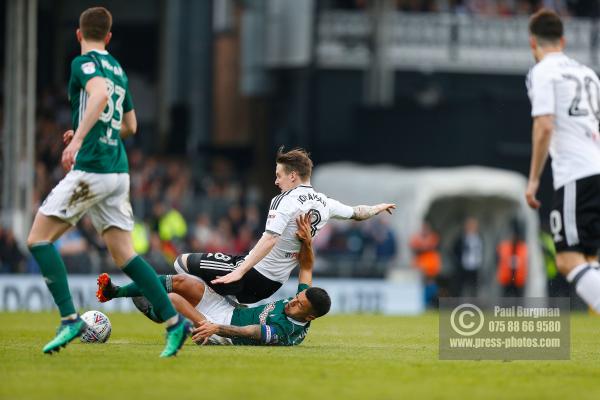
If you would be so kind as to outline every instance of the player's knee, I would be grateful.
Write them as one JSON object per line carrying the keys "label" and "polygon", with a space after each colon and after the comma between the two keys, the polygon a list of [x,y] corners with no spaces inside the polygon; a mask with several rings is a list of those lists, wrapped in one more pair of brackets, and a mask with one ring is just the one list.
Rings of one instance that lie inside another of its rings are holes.
{"label": "player's knee", "polygon": [[26,242],[28,247],[31,247],[39,242],[35,236],[33,236],[31,232],[30,232],[27,238],[27,240]]}
{"label": "player's knee", "polygon": [[176,291],[180,289],[184,283],[185,281],[185,276],[180,274],[176,275],[173,275],[172,278],[172,287],[173,291]]}
{"label": "player's knee", "polygon": [[173,292],[188,290],[201,290],[203,284],[198,280],[187,275],[181,274],[172,276]]}
{"label": "player's knee", "polygon": [[30,231],[26,241],[28,247],[31,247],[37,244],[44,242],[50,242],[50,240],[40,235],[36,230],[32,228],[32,230]]}

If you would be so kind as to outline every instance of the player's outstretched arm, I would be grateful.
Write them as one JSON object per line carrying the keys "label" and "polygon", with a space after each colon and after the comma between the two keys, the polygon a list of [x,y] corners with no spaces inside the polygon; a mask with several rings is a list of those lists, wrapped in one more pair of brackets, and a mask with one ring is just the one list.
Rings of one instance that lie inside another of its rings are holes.
{"label": "player's outstretched arm", "polygon": [[550,142],[554,128],[554,115],[543,115],[534,118],[532,133],[532,152],[529,177],[526,193],[526,199],[529,206],[534,209],[540,208],[541,204],[536,197],[539,185],[540,177],[542,173],[548,157]]}
{"label": "player's outstretched arm", "polygon": [[88,81],[84,87],[88,95],[87,105],[81,121],[76,131],[70,140],[68,145],[63,152],[61,163],[64,169],[68,172],[72,167],[75,160],[75,155],[80,148],[85,137],[96,123],[107,104],[109,98],[107,85],[104,78],[97,76]]}
{"label": "player's outstretched arm", "polygon": [[235,270],[228,274],[217,278],[211,281],[212,284],[227,284],[233,282],[238,281],[271,251],[277,242],[279,235],[271,232],[264,232],[262,236],[254,247],[251,252]]}
{"label": "player's outstretched arm", "polygon": [[310,220],[310,214],[309,213],[297,217],[296,221],[298,228],[296,235],[301,243],[301,248],[298,256],[299,266],[299,283],[302,284],[312,285],[312,275],[314,263],[314,254],[312,246],[312,240]]}
{"label": "player's outstretched arm", "polygon": [[134,110],[132,110],[127,112],[123,115],[120,133],[120,138],[125,139],[136,134],[137,130],[137,120],[136,115]]}
{"label": "player's outstretched arm", "polygon": [[214,324],[205,320],[200,323],[193,331],[192,340],[197,343],[205,344],[210,336],[214,334],[224,337],[233,338],[246,338],[254,340],[261,340],[261,325],[256,325],[238,326]]}
{"label": "player's outstretched arm", "polygon": [[359,205],[353,207],[353,214],[351,218],[358,221],[366,220],[382,212],[383,211],[387,211],[390,215],[396,208],[396,204],[382,203],[375,205],[371,206],[367,205]]}

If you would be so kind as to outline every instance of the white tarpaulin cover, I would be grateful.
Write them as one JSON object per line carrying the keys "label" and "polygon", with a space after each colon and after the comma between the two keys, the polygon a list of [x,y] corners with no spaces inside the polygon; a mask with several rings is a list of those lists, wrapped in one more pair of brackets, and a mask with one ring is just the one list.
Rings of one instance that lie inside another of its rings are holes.
{"label": "white tarpaulin cover", "polygon": [[[475,198],[482,199],[472,213],[486,216],[489,227],[493,227],[497,232],[495,238],[499,238],[501,234],[500,230],[507,227],[511,218],[516,217],[521,221],[530,253],[528,280],[525,294],[529,296],[544,296],[546,292],[546,282],[538,240],[539,228],[539,221],[537,213],[528,207],[525,201],[526,178],[515,172],[484,167],[474,167],[408,169],[387,165],[367,166],[344,162],[322,165],[315,168],[311,182],[316,190],[349,205],[374,204],[384,202],[397,203],[397,210],[390,218],[390,223],[397,236],[399,252],[398,267],[407,267],[410,263],[410,250],[408,246],[410,236],[418,230],[435,203],[443,199],[456,198],[464,206],[470,204],[464,199]],[[452,213],[457,206],[447,208],[448,213]],[[444,214],[438,210],[437,215]]]}

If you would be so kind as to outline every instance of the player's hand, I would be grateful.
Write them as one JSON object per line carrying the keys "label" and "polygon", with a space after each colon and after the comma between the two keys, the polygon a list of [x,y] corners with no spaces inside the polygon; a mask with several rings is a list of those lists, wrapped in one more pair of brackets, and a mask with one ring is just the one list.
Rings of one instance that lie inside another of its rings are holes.
{"label": "player's hand", "polygon": [[311,218],[310,212],[307,213],[296,218],[296,222],[298,227],[296,234],[298,240],[307,244],[311,242],[312,238],[311,234],[312,230],[310,222]]}
{"label": "player's hand", "polygon": [[377,215],[383,211],[387,211],[391,215],[396,208],[396,205],[394,204],[383,203],[375,206],[376,211],[376,215]]}
{"label": "player's hand", "polygon": [[81,146],[81,141],[76,139],[72,138],[69,144],[63,152],[61,162],[63,167],[66,172],[70,171],[75,161],[75,157]]}
{"label": "player's hand", "polygon": [[210,336],[217,333],[218,327],[217,325],[210,322],[206,320],[204,320],[199,323],[198,327],[194,328],[192,334],[192,340],[197,344],[202,344],[202,345],[207,343]]}
{"label": "player's hand", "polygon": [[67,130],[63,135],[63,143],[66,145],[68,145],[71,141],[74,135],[74,131],[72,130]]}
{"label": "player's hand", "polygon": [[226,284],[234,282],[241,280],[244,275],[239,269],[237,269],[225,275],[217,277],[217,278],[211,281],[212,284]]}
{"label": "player's hand", "polygon": [[539,181],[531,180],[529,180],[528,183],[526,191],[526,200],[529,206],[533,209],[538,209],[541,205],[541,203],[536,197],[539,185]]}

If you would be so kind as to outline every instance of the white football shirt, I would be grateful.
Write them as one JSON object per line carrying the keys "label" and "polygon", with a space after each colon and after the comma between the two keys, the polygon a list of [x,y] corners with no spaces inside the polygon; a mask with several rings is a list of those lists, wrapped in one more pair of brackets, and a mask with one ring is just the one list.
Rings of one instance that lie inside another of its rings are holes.
{"label": "white football shirt", "polygon": [[549,151],[552,161],[554,188],[557,189],[572,181],[600,173],[600,136],[599,132],[600,108],[600,81],[593,70],[561,53],[549,53],[529,71],[527,78],[527,88],[532,107],[531,116],[554,115],[554,132],[552,136]]}
{"label": "white football shirt", "polygon": [[313,229],[313,237],[327,223],[330,218],[343,219],[350,219],[353,214],[353,208],[328,197],[321,193],[315,192],[312,186],[301,185],[293,189],[282,193],[272,199],[266,225],[266,231],[281,235],[275,246],[254,268],[269,279],[283,283],[288,280],[291,273],[298,263],[297,258],[301,245],[295,234],[297,230],[296,217],[311,211],[311,225]]}

